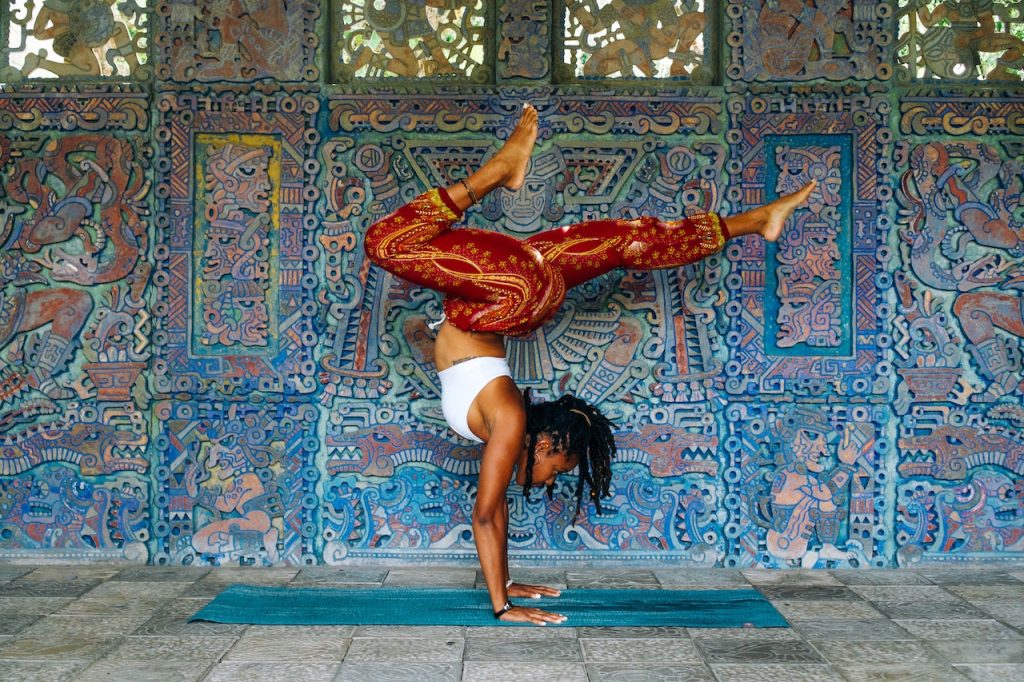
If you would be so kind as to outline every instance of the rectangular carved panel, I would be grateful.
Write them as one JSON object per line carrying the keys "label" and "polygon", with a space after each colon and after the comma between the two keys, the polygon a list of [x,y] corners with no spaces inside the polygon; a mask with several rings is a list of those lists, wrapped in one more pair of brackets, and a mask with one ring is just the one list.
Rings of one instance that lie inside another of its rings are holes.
{"label": "rectangular carved panel", "polygon": [[883,407],[874,406],[735,403],[728,406],[726,416],[729,432],[724,445],[727,455],[726,536],[730,538],[726,566],[786,568],[882,567],[890,561],[891,550],[884,519],[887,472],[880,454],[889,447],[885,434],[889,411]]}
{"label": "rectangular carved panel", "polygon": [[317,468],[313,465],[320,444],[315,436],[317,412],[313,405],[281,402],[261,404],[199,401],[162,401],[153,405],[159,428],[157,439],[160,449],[154,530],[157,564],[268,565],[282,563],[296,565],[314,562]]}
{"label": "rectangular carved panel", "polygon": [[854,96],[822,86],[812,90],[752,91],[741,89],[730,97],[732,156],[729,166],[733,180],[726,196],[736,204],[735,212],[760,206],[779,194],[793,191],[814,178],[819,183],[804,206],[798,209],[774,246],[751,235],[731,242],[725,250],[734,268],[726,281],[734,299],[728,303],[730,360],[726,366],[725,387],[729,394],[772,396],[883,396],[889,388],[891,369],[881,342],[889,307],[880,305],[884,296],[879,286],[889,255],[885,235],[892,222],[886,214],[892,191],[882,171],[890,165],[892,134],[885,124],[890,104],[882,97]]}
{"label": "rectangular carved panel", "polygon": [[842,322],[853,315],[852,267],[852,137],[848,135],[767,135],[764,139],[766,200],[773,200],[784,194],[795,191],[812,177],[825,185],[824,191],[811,198],[808,206],[797,209],[790,224],[777,242],[766,244],[765,323],[766,354],[797,356],[850,356],[852,351],[852,327]]}
{"label": "rectangular carved panel", "polygon": [[770,0],[728,0],[726,15],[733,25],[727,39],[732,54],[727,76],[734,80],[790,82],[824,79],[835,81],[857,79],[885,81],[892,77],[892,10],[889,3],[872,0],[792,0],[788,2],[774,2]]}
{"label": "rectangular carved panel", "polygon": [[150,186],[152,147],[146,130],[148,102],[138,86],[36,84],[19,92],[6,85],[0,96],[0,501],[0,559],[70,562],[123,560],[143,562],[149,558],[150,508],[149,414],[144,372],[151,354],[148,297],[151,220],[146,193]]}
{"label": "rectangular carved panel", "polygon": [[955,97],[946,86],[932,90],[917,87],[900,100],[902,138],[896,147],[893,171],[898,220],[890,241],[897,256],[892,276],[899,307],[891,329],[895,355],[897,438],[894,538],[898,565],[1000,562],[1024,549],[1024,457],[1021,342],[1024,337],[1024,232],[1021,228],[1024,149],[1021,136],[1024,104],[1014,91],[994,89],[959,90]]}
{"label": "rectangular carved panel", "polygon": [[316,29],[321,4],[313,0],[263,0],[256,2],[209,0],[163,0],[158,14],[155,44],[160,52],[155,71],[158,79],[174,83],[234,81],[243,82],[265,79],[288,82],[317,80],[321,72],[316,64],[316,49],[320,43]]}
{"label": "rectangular carved panel", "polygon": [[157,134],[160,145],[158,196],[157,303],[154,308],[157,347],[156,386],[159,392],[233,392],[307,393],[315,390],[313,357],[316,277],[313,269],[319,252],[313,239],[313,205],[320,193],[312,181],[319,167],[310,156],[319,137],[313,123],[319,103],[311,97],[224,94],[218,96],[164,95]]}
{"label": "rectangular carved panel", "polygon": [[197,134],[195,138],[196,226],[191,268],[193,273],[191,350],[195,355],[213,355],[259,349],[273,356],[278,346],[278,312],[276,303],[280,265],[281,142],[276,137],[255,135],[219,135]]}

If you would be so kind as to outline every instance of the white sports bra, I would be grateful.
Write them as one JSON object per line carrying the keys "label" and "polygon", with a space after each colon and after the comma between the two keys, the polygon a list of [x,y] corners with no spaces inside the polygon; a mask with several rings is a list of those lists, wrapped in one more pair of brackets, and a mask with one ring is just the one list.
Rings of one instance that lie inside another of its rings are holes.
{"label": "white sports bra", "polygon": [[438,373],[441,384],[441,400],[443,414],[450,427],[461,436],[477,442],[484,442],[470,430],[468,423],[468,412],[478,394],[492,381],[500,376],[512,376],[506,359],[499,357],[477,357],[456,364]]}

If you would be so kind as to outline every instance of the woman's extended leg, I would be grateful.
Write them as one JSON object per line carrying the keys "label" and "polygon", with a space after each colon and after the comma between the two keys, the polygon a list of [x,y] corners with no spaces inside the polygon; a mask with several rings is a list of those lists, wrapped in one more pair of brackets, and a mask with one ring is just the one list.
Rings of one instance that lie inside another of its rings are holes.
{"label": "woman's extended leg", "polygon": [[603,220],[591,221],[549,230],[532,236],[525,241],[541,252],[545,260],[561,270],[568,289],[616,268],[649,270],[676,267],[696,262],[720,250],[729,239],[750,234],[759,234],[771,242],[777,238],[786,220],[796,207],[804,202],[816,185],[812,181],[799,190],[764,206],[726,219],[715,213],[699,214],[675,221],[662,221],[654,217],[645,217],[629,220]]}

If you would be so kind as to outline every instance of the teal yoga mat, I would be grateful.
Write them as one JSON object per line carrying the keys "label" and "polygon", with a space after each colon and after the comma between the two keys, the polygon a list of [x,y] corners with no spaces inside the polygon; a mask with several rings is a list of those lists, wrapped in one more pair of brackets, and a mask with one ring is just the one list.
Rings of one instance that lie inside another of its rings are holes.
{"label": "teal yoga mat", "polygon": [[[479,589],[387,588],[297,588],[231,585],[193,616],[191,620],[268,625],[438,625],[483,626],[506,625],[495,620],[486,591]],[[726,590],[674,590],[577,589],[563,591],[559,598],[517,599],[516,604],[534,606],[569,616],[564,626],[615,626],[739,628],[744,627],[787,627],[787,622],[758,591],[750,589]]]}

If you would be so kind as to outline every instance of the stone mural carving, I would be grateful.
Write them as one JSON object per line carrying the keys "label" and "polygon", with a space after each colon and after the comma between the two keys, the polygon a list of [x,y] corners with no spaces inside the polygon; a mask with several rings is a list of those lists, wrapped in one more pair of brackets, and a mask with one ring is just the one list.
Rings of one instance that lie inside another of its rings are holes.
{"label": "stone mural carving", "polygon": [[[807,206],[797,211],[791,228],[776,245],[745,239],[731,243],[725,250],[734,268],[725,281],[734,294],[726,309],[731,325],[726,342],[732,355],[725,367],[725,389],[734,396],[774,396],[787,400],[797,397],[885,395],[890,389],[893,367],[879,341],[887,323],[888,312],[878,280],[887,281],[883,231],[892,224],[887,215],[891,193],[879,168],[892,150],[892,133],[883,125],[889,106],[881,97],[849,96],[821,89],[812,98],[784,92],[735,94],[731,99],[734,144],[729,199],[755,205],[811,177],[820,181]],[[798,136],[785,134],[794,128],[804,132]],[[796,270],[792,262],[799,257],[803,264]]]}
{"label": "stone mural carving", "polygon": [[197,161],[203,181],[202,187],[204,212],[197,239],[196,253],[203,254],[195,269],[201,276],[201,285],[194,293],[197,319],[202,319],[206,325],[200,330],[197,348],[229,348],[233,346],[267,346],[269,329],[275,325],[271,319],[270,282],[276,280],[276,234],[271,234],[273,219],[279,212],[272,207],[272,198],[279,194],[271,179],[280,176],[279,164],[270,163],[281,155],[272,138],[264,138],[265,146],[253,146],[257,139],[247,136],[245,144],[219,140],[214,136],[200,136],[195,139],[201,146]]}
{"label": "stone mural carving", "polygon": [[339,61],[338,74],[340,79],[395,77],[401,78],[434,77],[483,82],[489,79],[491,71],[485,60],[488,50],[486,44],[489,31],[485,3],[481,0],[465,3],[455,3],[444,0],[352,0],[337,3],[335,21],[339,37],[336,48]]}
{"label": "stone mural carving", "polygon": [[259,407],[242,402],[225,403],[162,401],[153,407],[161,428],[157,440],[163,454],[154,472],[162,490],[156,499],[154,534],[157,550],[153,558],[156,563],[192,564],[197,563],[256,565],[317,563],[313,553],[314,524],[311,518],[318,504],[314,491],[318,475],[313,463],[318,444],[313,434],[317,412],[311,405],[279,403]]}
{"label": "stone mural carving", "polygon": [[[895,320],[894,346],[901,365],[897,399],[899,455],[895,534],[898,564],[996,559],[1024,549],[1021,520],[1024,512],[1018,491],[1024,481],[1021,428],[1024,424],[1020,403],[1021,341],[1024,331],[1021,315],[1021,261],[1024,225],[1021,219],[1022,151],[1013,134],[1024,104],[1010,93],[991,92],[992,116],[987,105],[949,107],[945,98],[921,89],[913,91],[901,110],[901,128],[911,135],[897,147],[895,172],[901,176],[896,197],[901,208],[893,241],[899,252],[899,269],[894,273],[902,315]],[[965,137],[980,130],[995,134],[984,141]]]}
{"label": "stone mural carving", "polygon": [[705,65],[707,19],[703,0],[653,0],[646,2],[623,0],[566,0],[562,46],[567,71],[559,79],[584,78],[689,78],[698,83],[709,83],[713,73]]}
{"label": "stone mural carving", "polygon": [[[69,560],[146,560],[149,555],[149,469],[148,398],[141,375],[150,354],[145,296],[149,275],[148,147],[137,133],[148,125],[143,95],[128,88],[116,94],[105,87],[89,86],[78,92],[75,103],[62,108],[45,88],[0,98],[4,133],[0,133],[0,500],[0,558],[47,556]],[[121,129],[122,137],[91,131],[86,121]]]}
{"label": "stone mural carving", "polygon": [[155,384],[158,391],[231,394],[237,391],[303,394],[315,391],[312,349],[316,342],[314,326],[318,311],[314,296],[319,281],[313,269],[319,253],[312,235],[318,221],[309,210],[321,193],[312,180],[320,166],[310,155],[319,137],[312,123],[319,104],[311,97],[224,94],[220,96],[165,95],[158,127],[157,238],[154,312],[156,336]]}
{"label": "stone mural carving", "polygon": [[572,290],[558,316],[531,338],[509,340],[507,354],[516,380],[542,399],[573,393],[600,405],[614,421],[619,452],[605,513],[573,520],[574,477],[558,481],[551,500],[511,497],[512,559],[535,564],[616,560],[649,565],[852,568],[1017,560],[1024,555],[1024,317],[1024,216],[1024,97],[1010,82],[1021,79],[1021,3],[962,0],[870,2],[629,0],[454,2],[264,0],[15,0],[0,14],[0,559],[263,566],[382,561],[475,563],[471,524],[480,452],[448,430],[441,415],[429,324],[441,314],[438,297],[371,266],[363,256],[363,230],[428,187],[456,182],[493,154],[528,100],[540,113],[539,138],[522,190],[495,192],[467,215],[466,224],[525,237],[547,227],[607,216],[737,214],[815,178],[819,187],[774,246],[744,237],[696,266],[653,272],[614,272]]}
{"label": "stone mural carving", "polygon": [[497,53],[498,77],[502,79],[518,78],[539,79],[546,77],[550,73],[552,57],[548,49],[551,39],[552,27],[548,20],[548,10],[550,3],[539,0],[506,0],[497,4],[497,30],[501,33]]}
{"label": "stone mural carving", "polygon": [[754,81],[802,81],[822,78],[834,81],[850,79],[890,79],[894,68],[887,58],[892,40],[890,29],[892,10],[889,4],[856,0],[730,0],[725,11],[735,27],[726,40],[732,49],[732,62],[726,72],[731,79]]}
{"label": "stone mural carving", "polygon": [[725,480],[734,480],[725,503],[730,512],[727,533],[736,540],[725,564],[739,566],[762,565],[774,567],[865,567],[886,565],[889,549],[883,524],[885,470],[877,452],[887,445],[877,434],[884,425],[885,411],[849,406],[827,408],[823,406],[750,404],[730,406],[730,438],[725,447],[731,454]]}
{"label": "stone mural carving", "polygon": [[1023,19],[1021,2],[995,2],[991,0],[899,0],[897,12],[899,33],[896,45],[899,64],[898,75],[901,81],[939,79],[951,81],[1020,81],[1024,70],[1024,41],[1020,30]]}
{"label": "stone mural carving", "polygon": [[107,77],[148,78],[149,9],[145,0],[12,0],[8,9],[7,42],[5,51],[8,59],[2,80],[19,80],[24,78]]}
{"label": "stone mural carving", "polygon": [[316,28],[321,3],[310,0],[200,0],[189,2],[174,0],[158,0],[155,40],[163,59],[157,60],[156,75],[161,80],[184,83],[233,81],[243,82],[265,79],[281,81],[315,81],[321,75],[314,56],[320,40]]}

